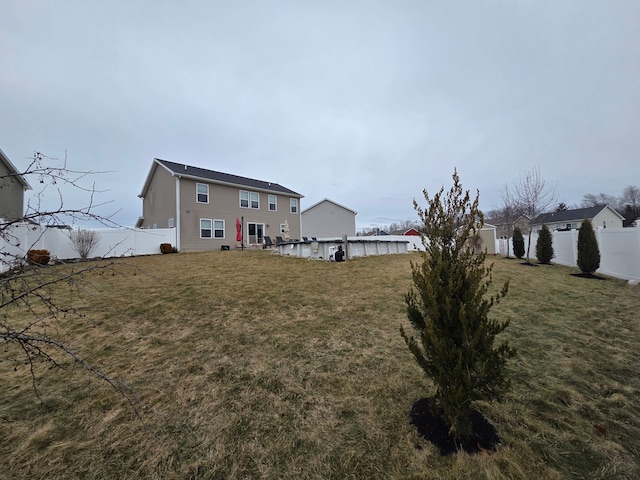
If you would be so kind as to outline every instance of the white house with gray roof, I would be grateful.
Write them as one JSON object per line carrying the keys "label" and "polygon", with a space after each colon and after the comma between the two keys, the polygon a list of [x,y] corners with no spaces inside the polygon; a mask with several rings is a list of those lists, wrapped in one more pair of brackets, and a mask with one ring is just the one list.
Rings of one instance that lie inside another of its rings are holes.
{"label": "white house with gray roof", "polygon": [[[201,251],[242,246],[249,248],[262,246],[264,236],[276,237],[283,234],[286,224],[292,239],[301,239],[301,224],[300,201],[304,196],[277,183],[248,178],[155,158],[139,196],[143,201],[143,213],[135,226],[142,228],[177,228],[176,247],[183,251]],[[242,234],[242,241],[237,240],[238,228]]]}
{"label": "white house with gray roof", "polygon": [[534,231],[539,232],[545,223],[550,230],[566,230],[579,229],[583,220],[587,219],[591,220],[594,229],[601,228],[623,228],[624,217],[609,205],[551,212],[539,215],[533,221],[534,227]]}

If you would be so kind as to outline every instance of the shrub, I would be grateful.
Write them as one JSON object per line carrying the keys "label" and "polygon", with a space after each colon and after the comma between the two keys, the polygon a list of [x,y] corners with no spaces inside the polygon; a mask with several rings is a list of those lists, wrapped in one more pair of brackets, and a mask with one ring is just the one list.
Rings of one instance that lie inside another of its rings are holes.
{"label": "shrub", "polygon": [[550,231],[547,225],[543,225],[538,237],[536,245],[536,256],[539,262],[543,264],[549,264],[551,260],[554,256],[554,252],[552,244],[552,236]]}
{"label": "shrub", "polygon": [[27,261],[32,264],[48,265],[50,258],[50,251],[43,249],[32,249],[27,252]]}
{"label": "shrub", "polygon": [[523,258],[525,253],[525,249],[524,238],[522,232],[519,227],[515,227],[512,238],[513,247],[514,255],[519,259]]}
{"label": "shrub", "polygon": [[577,263],[580,270],[586,274],[591,274],[599,268],[600,264],[600,254],[598,245],[594,230],[591,222],[589,219],[585,219],[582,223],[578,234],[577,257]]}
{"label": "shrub", "polygon": [[480,400],[487,401],[500,399],[509,385],[506,373],[506,360],[516,352],[505,342],[494,348],[495,337],[508,326],[508,322],[501,323],[488,318],[489,309],[507,293],[508,282],[493,297],[485,298],[491,283],[492,265],[485,265],[486,252],[474,254],[473,245],[478,238],[483,219],[478,207],[478,195],[472,203],[468,191],[464,194],[457,173],[453,172],[454,185],[445,197],[443,187],[431,200],[425,190],[424,195],[428,203],[427,209],[422,210],[414,199],[414,205],[423,224],[425,250],[422,254],[422,263],[412,263],[413,286],[405,297],[408,318],[416,333],[415,337],[407,335],[401,326],[401,334],[420,367],[436,386],[436,403],[442,407],[439,413],[455,439],[466,439],[472,436],[472,402]]}
{"label": "shrub", "polygon": [[99,243],[100,237],[96,231],[81,228],[70,232],[70,239],[75,250],[82,260],[86,260],[97,245]]}
{"label": "shrub", "polygon": [[169,243],[161,243],[160,246],[160,250],[162,254],[166,254],[175,253],[177,250]]}

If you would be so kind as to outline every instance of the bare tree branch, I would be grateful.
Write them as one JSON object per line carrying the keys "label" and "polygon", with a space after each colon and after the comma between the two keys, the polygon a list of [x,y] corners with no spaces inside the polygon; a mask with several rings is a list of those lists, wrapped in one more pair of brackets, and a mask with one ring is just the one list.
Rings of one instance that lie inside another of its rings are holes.
{"label": "bare tree branch", "polygon": [[530,262],[530,257],[531,237],[536,217],[548,210],[550,206],[556,203],[557,199],[556,186],[549,186],[541,176],[539,166],[534,168],[520,175],[519,181],[514,186],[514,195],[521,211],[530,218],[530,224],[527,251],[527,262]]}
{"label": "bare tree branch", "polygon": [[[97,190],[94,182],[87,188],[80,183],[93,175],[104,172],[71,170],[67,165],[67,154],[61,165],[50,165],[57,160],[36,152],[27,168],[19,174],[4,174],[0,179],[16,176],[34,178],[44,187],[28,202],[23,217],[4,220],[0,219],[0,268],[0,297],[0,338],[7,352],[11,349],[28,365],[34,390],[39,397],[37,382],[38,372],[35,363],[41,361],[53,368],[67,369],[66,360],[78,365],[92,376],[106,383],[126,400],[139,420],[143,422],[142,409],[147,409],[133,389],[123,382],[106,374],[89,363],[86,358],[57,335],[58,328],[63,327],[63,322],[76,321],[93,322],[70,301],[66,302],[59,298],[59,286],[66,285],[78,292],[89,292],[93,289],[88,279],[88,274],[109,271],[114,274],[119,273],[118,262],[112,259],[96,262],[54,267],[27,262],[27,254],[40,239],[45,229],[39,231],[37,238],[29,240],[29,245],[21,245],[15,230],[18,226],[31,225],[37,230],[37,226],[48,226],[64,224],[67,220],[80,221],[90,221],[113,227],[118,226],[112,219],[113,215],[105,216],[96,213],[95,209],[110,202],[96,202],[96,195],[103,192]],[[84,207],[75,208],[66,206],[59,185],[65,185],[88,195],[88,202]],[[49,209],[43,208],[43,193],[49,187],[56,188],[57,205]],[[87,255],[92,249],[86,248]]]}

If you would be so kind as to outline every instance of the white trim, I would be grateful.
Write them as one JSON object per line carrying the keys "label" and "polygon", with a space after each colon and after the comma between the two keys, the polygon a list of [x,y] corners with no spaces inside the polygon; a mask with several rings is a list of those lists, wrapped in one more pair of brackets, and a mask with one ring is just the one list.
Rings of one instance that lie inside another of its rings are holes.
{"label": "white trim", "polygon": [[[278,196],[274,194],[269,194],[268,197],[268,211],[273,212],[277,212],[277,198]],[[274,209],[271,209],[271,203],[270,198],[272,197],[274,198],[274,202],[272,203],[276,206],[275,207]]]}
{"label": "white trim", "polygon": [[181,209],[180,198],[180,177],[176,175],[176,249],[180,252],[181,244],[181,218],[180,213]]}
{"label": "white trim", "polygon": [[[260,193],[255,191],[245,190],[239,189],[239,208],[246,208],[256,210],[260,210]],[[242,205],[243,198],[242,197],[242,193],[247,193],[247,206]],[[252,198],[253,195],[257,195],[257,207],[253,207],[252,204],[253,201]]]}
{"label": "white trim", "polygon": [[[213,239],[214,237],[214,230],[213,225],[214,227],[213,220],[211,219],[203,218],[199,218],[199,238],[202,239]],[[203,228],[202,223],[203,221],[207,221],[210,222],[210,227],[207,229],[208,228]],[[202,230],[209,230],[211,234],[211,235],[207,237],[202,235]]]}
{"label": "white trim", "polygon": [[[212,228],[212,238],[215,239],[225,239],[226,237],[226,223],[224,219],[213,219]],[[222,226],[221,231],[222,229],[222,235],[221,237],[217,237],[215,233],[217,229],[216,228],[215,226],[216,222],[222,222]]]}
{"label": "white trim", "polygon": [[[209,204],[210,193],[210,189],[208,184],[204,183],[196,183],[196,203],[201,204]],[[198,196],[202,194],[197,190],[199,186],[205,186],[206,188],[206,194],[202,195],[206,195],[206,201],[200,201]]]}

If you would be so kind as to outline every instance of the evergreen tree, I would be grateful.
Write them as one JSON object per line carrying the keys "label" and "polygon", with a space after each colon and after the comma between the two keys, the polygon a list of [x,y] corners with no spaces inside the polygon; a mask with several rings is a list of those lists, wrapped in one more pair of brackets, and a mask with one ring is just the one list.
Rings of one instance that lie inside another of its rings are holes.
{"label": "evergreen tree", "polygon": [[552,236],[550,231],[547,225],[543,225],[539,233],[538,238],[536,245],[536,256],[539,262],[543,264],[549,264],[551,260],[554,256],[554,252],[552,244]]}
{"label": "evergreen tree", "polygon": [[578,232],[577,261],[579,269],[586,274],[591,274],[599,268],[600,264],[600,254],[598,245],[594,230],[591,221],[588,219],[584,219]]}
{"label": "evergreen tree", "polygon": [[479,400],[489,401],[500,398],[509,386],[505,368],[507,359],[516,352],[504,342],[494,349],[495,337],[508,326],[508,322],[501,323],[488,318],[489,309],[507,293],[508,283],[495,296],[484,298],[491,284],[492,265],[485,266],[486,253],[475,254],[473,247],[477,242],[484,217],[478,207],[478,195],[472,203],[468,190],[464,194],[457,174],[454,170],[452,188],[445,197],[444,187],[431,199],[425,189],[423,193],[428,205],[424,211],[414,199],[414,207],[419,215],[425,250],[422,254],[422,262],[412,264],[413,286],[406,296],[408,318],[417,336],[410,336],[401,327],[401,334],[426,376],[434,381],[437,389],[435,396],[440,408],[437,412],[450,427],[451,435],[458,441],[472,436],[472,402]]}
{"label": "evergreen tree", "polygon": [[519,227],[515,227],[512,238],[513,245],[514,255],[519,259],[523,258],[525,251],[525,247],[524,238],[522,232]]}

